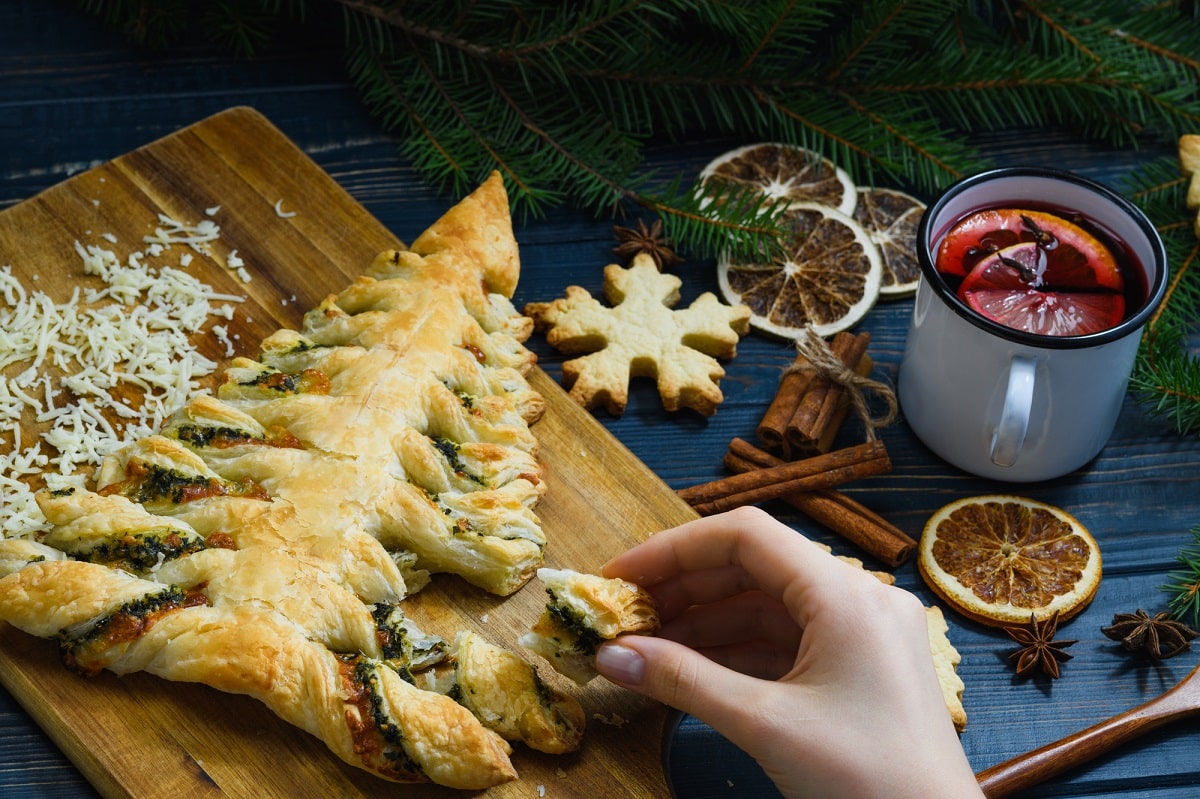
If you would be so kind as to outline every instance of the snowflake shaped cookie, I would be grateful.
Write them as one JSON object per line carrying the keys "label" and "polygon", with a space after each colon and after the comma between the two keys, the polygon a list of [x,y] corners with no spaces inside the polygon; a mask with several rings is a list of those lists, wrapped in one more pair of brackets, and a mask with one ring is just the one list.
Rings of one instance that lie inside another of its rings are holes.
{"label": "snowflake shaped cookie", "polygon": [[565,297],[546,303],[528,303],[523,311],[545,335],[549,344],[565,354],[588,353],[563,363],[563,381],[573,399],[588,409],[603,405],[611,414],[620,416],[626,407],[630,377],[654,377],[665,408],[671,412],[687,406],[708,417],[724,399],[717,382],[726,373],[716,358],[733,358],[739,338],[748,332],[750,311],[746,306],[726,306],[714,294],[706,292],[685,309],[675,310],[681,282],[675,275],[660,273],[651,257],[643,253],[635,257],[628,269],[612,263],[604,269],[604,295],[612,307],[606,307],[580,286],[568,286]]}

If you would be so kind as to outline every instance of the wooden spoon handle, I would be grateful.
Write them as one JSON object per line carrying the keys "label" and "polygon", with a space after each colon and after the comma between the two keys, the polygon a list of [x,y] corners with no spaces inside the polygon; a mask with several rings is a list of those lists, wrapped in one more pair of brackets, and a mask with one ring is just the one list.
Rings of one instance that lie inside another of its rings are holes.
{"label": "wooden spoon handle", "polygon": [[1155,699],[1077,733],[977,773],[977,781],[988,799],[1000,799],[1021,790],[1031,787],[1113,749],[1152,729],[1200,710],[1200,666],[1178,685]]}

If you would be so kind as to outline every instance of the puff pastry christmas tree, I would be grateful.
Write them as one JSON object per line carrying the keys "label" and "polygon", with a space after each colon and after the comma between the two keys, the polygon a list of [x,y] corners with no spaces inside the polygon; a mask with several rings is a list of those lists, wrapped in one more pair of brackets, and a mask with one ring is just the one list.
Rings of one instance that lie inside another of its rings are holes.
{"label": "puff pastry christmas tree", "polygon": [[511,741],[554,755],[576,750],[587,720],[579,701],[544,682],[527,660],[464,629],[450,639],[418,627],[404,615],[403,602],[438,573],[450,573],[501,598],[515,594],[542,564],[546,538],[533,509],[545,491],[532,426],[546,405],[525,378],[536,358],[523,345],[533,326],[510,303],[520,270],[503,182],[497,173],[446,213],[406,249],[382,251],[355,282],[306,313],[298,330],[280,329],[261,343],[259,359],[234,358],[214,396],[198,394],[155,431],[106,456],[94,476],[94,490],[75,486],[36,494],[48,527],[33,539],[0,537],[0,620],[32,635],[56,640],[66,666],[82,674],[143,672],[256,698],[284,720],[318,737],[343,761],[387,780],[481,790],[516,779]]}
{"label": "puff pastry christmas tree", "polygon": [[726,306],[710,291],[701,295],[687,308],[676,310],[681,282],[677,276],[661,273],[650,256],[642,252],[627,269],[612,263],[605,268],[603,292],[611,307],[604,306],[581,286],[568,286],[566,296],[547,303],[528,303],[524,310],[553,347],[566,354],[587,353],[563,363],[563,381],[572,398],[588,409],[603,405],[611,414],[621,415],[626,407],[631,377],[654,377],[665,408],[672,412],[686,406],[708,417],[724,399],[717,382],[726,373],[717,358],[734,358],[738,339],[748,331],[750,311],[746,306]]}

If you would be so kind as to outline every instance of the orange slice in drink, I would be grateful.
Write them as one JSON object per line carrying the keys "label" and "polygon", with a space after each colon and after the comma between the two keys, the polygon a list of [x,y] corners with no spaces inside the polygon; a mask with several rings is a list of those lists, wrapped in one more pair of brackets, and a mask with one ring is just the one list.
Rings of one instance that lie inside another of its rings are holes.
{"label": "orange slice in drink", "polygon": [[976,312],[1007,327],[1029,333],[1048,336],[1080,336],[1102,331],[1117,325],[1124,316],[1124,298],[1121,294],[1076,292],[1047,292],[1036,290],[984,289],[962,292],[963,300]]}
{"label": "orange slice in drink", "polygon": [[1038,283],[1054,290],[1073,289],[1122,291],[1123,280],[1113,253],[1089,231],[1061,216],[1045,212],[1014,208],[1000,208],[973,213],[951,228],[939,246],[936,261],[937,269],[944,274],[966,276],[982,261],[1000,251],[1021,243],[1035,243],[1045,255],[1046,261]]}
{"label": "orange slice in drink", "polygon": [[1123,278],[1112,251],[1087,230],[1060,216],[1032,210],[1007,208],[986,210],[967,217],[950,230],[939,246],[937,268],[945,275],[964,275],[957,295],[976,312],[1010,328],[1039,335],[1076,336],[1099,332],[1118,324],[1124,316]]}
{"label": "orange slice in drink", "polygon": [[978,313],[1010,328],[1039,335],[1058,336],[1078,336],[1102,331],[1118,324],[1125,314],[1124,295],[1103,287],[1078,289],[1046,283],[1052,254],[1041,243],[1029,241],[1011,245],[986,256],[975,265],[958,290],[959,297]]}
{"label": "orange slice in drink", "polygon": [[1047,253],[1035,242],[1023,242],[1000,249],[983,257],[963,280],[959,290],[960,295],[973,291],[994,289],[1022,290],[1044,286],[1044,276],[1047,266]]}
{"label": "orange slice in drink", "polygon": [[957,500],[936,511],[926,523],[918,548],[918,570],[932,591],[962,615],[988,626],[1027,625],[1031,615],[1043,620],[1057,613],[1064,622],[1079,613],[1095,596],[1101,580],[1101,554],[1096,540],[1078,520],[1060,508],[1022,497],[1003,495],[984,495]]}

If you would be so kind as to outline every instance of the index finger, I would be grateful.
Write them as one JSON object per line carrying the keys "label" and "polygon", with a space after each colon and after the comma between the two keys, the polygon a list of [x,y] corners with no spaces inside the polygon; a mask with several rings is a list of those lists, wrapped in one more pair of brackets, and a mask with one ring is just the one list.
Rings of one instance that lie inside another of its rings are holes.
{"label": "index finger", "polygon": [[[643,543],[610,560],[602,569],[605,576],[623,578],[651,590],[657,585],[671,582],[671,590],[683,595],[675,601],[696,604],[714,600],[711,582],[699,578],[686,579],[695,572],[714,571],[727,575],[732,566],[742,570],[759,589],[791,606],[800,596],[789,596],[790,590],[833,592],[855,571],[803,536],[757,508],[743,507],[724,513],[702,518],[658,533]],[[804,612],[801,604],[792,608],[794,613]],[[726,585],[736,582],[724,579]]]}

